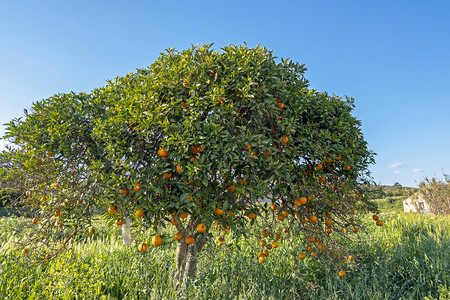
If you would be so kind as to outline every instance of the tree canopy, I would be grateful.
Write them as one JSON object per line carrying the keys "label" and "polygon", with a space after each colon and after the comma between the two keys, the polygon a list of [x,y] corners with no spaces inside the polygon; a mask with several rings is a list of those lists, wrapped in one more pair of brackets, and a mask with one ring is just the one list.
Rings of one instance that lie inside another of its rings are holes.
{"label": "tree canopy", "polygon": [[[268,233],[279,222],[305,239],[306,251],[329,249],[336,240],[331,233],[342,234],[352,227],[355,234],[358,227],[355,211],[366,211],[371,208],[360,187],[369,180],[367,168],[374,159],[361,132],[360,123],[352,114],[354,103],[352,98],[330,95],[310,88],[304,76],[305,65],[274,57],[265,47],[229,46],[217,51],[212,50],[212,45],[194,47],[180,52],[170,48],[150,66],[111,81],[105,86],[86,93],[59,94],[34,103],[31,111],[7,124],[7,137],[16,147],[17,151],[8,151],[1,154],[16,166],[8,174],[23,183],[27,192],[19,201],[38,210],[39,233],[51,257],[64,249],[67,240],[87,232],[94,214],[103,211],[112,221],[131,217],[135,232],[151,231],[156,235],[162,226],[176,226],[180,238],[178,255],[180,280],[189,273],[189,264],[211,235],[213,224],[240,234],[255,233],[255,227]],[[318,251],[323,257],[339,257],[337,251]],[[314,242],[307,241],[310,232],[314,232]],[[204,225],[204,230],[198,230],[198,225]]]}

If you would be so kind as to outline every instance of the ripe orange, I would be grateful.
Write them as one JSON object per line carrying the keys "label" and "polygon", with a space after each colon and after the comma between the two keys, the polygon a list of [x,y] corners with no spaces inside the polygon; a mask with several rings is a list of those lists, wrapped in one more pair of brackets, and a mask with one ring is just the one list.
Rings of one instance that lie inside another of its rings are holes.
{"label": "ripe orange", "polygon": [[177,232],[175,235],[175,239],[177,240],[181,240],[182,236],[183,237],[181,233]]}
{"label": "ripe orange", "polygon": [[282,135],[281,138],[281,143],[288,143],[288,137],[284,135]]}
{"label": "ripe orange", "polygon": [[195,238],[193,236],[189,235],[185,238],[185,242],[189,245],[193,244],[195,242]]}
{"label": "ripe orange", "polygon": [[318,254],[316,253],[318,252],[312,251],[311,252],[310,254],[312,255],[310,256],[317,257]]}
{"label": "ripe orange", "polygon": [[29,249],[25,248],[24,248],[21,253],[24,257],[25,256],[28,255],[29,251]]}
{"label": "ripe orange", "polygon": [[224,214],[223,210],[218,207],[216,207],[215,212],[215,214],[219,215],[223,215]]}
{"label": "ripe orange", "polygon": [[376,215],[373,215],[372,218],[374,221],[378,221],[379,219],[380,218]]}
{"label": "ripe orange", "polygon": [[270,233],[266,230],[262,230],[262,234],[265,238],[266,237],[270,236]]}
{"label": "ripe orange", "polygon": [[358,232],[359,229],[357,227],[353,227],[352,229],[354,232]]}
{"label": "ripe orange", "polygon": [[329,211],[328,211],[324,214],[328,217],[329,217],[333,214]]}
{"label": "ripe orange", "polygon": [[320,164],[317,164],[316,168],[319,170],[322,169],[323,165],[322,167],[322,164],[318,163]]}
{"label": "ripe orange", "polygon": [[255,219],[256,217],[254,213],[252,212],[251,212],[246,216],[250,219]]}
{"label": "ripe orange", "polygon": [[285,228],[281,231],[285,234],[286,234],[290,231],[286,228]]}
{"label": "ripe orange", "polygon": [[281,215],[282,214],[285,218],[286,217],[290,214],[286,211],[282,211]]}
{"label": "ripe orange", "polygon": [[183,211],[183,212],[180,213],[179,216],[180,219],[185,219],[187,217],[187,213]]}
{"label": "ripe orange", "polygon": [[41,201],[46,201],[47,200],[46,195],[45,195],[41,197]]}
{"label": "ripe orange", "polygon": [[377,226],[383,226],[384,223],[382,222],[384,221],[378,220],[376,223]]}
{"label": "ripe orange", "polygon": [[325,230],[327,234],[331,234],[332,233],[332,229],[328,228]]}
{"label": "ripe orange", "polygon": [[152,244],[156,247],[160,246],[162,243],[162,238],[158,235],[154,235],[156,236],[153,236],[152,240]]}
{"label": "ripe orange", "polygon": [[278,216],[277,214],[277,219],[281,221],[282,221],[286,218],[281,214],[279,214]]}
{"label": "ripe orange", "polygon": [[166,172],[164,178],[166,179],[164,180],[169,180],[172,176],[172,175],[171,171],[170,173]]}
{"label": "ripe orange", "polygon": [[129,192],[126,188],[123,188],[119,191],[125,196],[127,196]]}
{"label": "ripe orange", "polygon": [[89,229],[89,234],[92,235],[96,234],[95,233],[95,230],[92,228]]}
{"label": "ripe orange", "polygon": [[272,204],[271,207],[272,210],[274,211],[278,209],[278,206],[276,204]]}
{"label": "ripe orange", "polygon": [[264,256],[269,256],[270,253],[268,249],[264,249],[262,253],[263,253]]}
{"label": "ripe orange", "polygon": [[344,270],[340,270],[342,271],[339,271],[339,276],[343,277],[346,276],[346,272]]}
{"label": "ripe orange", "polygon": [[182,167],[179,163],[176,168],[176,169],[178,173],[182,173],[183,171],[182,172]]}
{"label": "ripe orange", "polygon": [[265,258],[264,256],[260,256],[258,259],[259,263],[264,263],[266,259]]}
{"label": "ripe orange", "polygon": [[168,156],[168,152],[163,148],[161,148],[157,151],[157,155],[161,157],[166,157]]}
{"label": "ripe orange", "polygon": [[347,170],[350,170],[352,168],[349,166],[345,166],[346,171]]}
{"label": "ripe orange", "polygon": [[280,234],[276,234],[275,237],[277,239],[281,239],[282,236]]}
{"label": "ripe orange", "polygon": [[273,248],[277,248],[279,246],[279,242],[277,241],[273,241],[271,245]]}
{"label": "ripe orange", "polygon": [[261,240],[260,243],[260,245],[264,247],[265,245],[266,247],[267,243],[265,240]]}
{"label": "ripe orange", "polygon": [[280,102],[278,103],[277,104],[279,109],[282,109],[284,106],[284,104]]}
{"label": "ripe orange", "polygon": [[38,220],[39,222],[38,217],[37,219],[36,217],[32,219],[32,223],[36,225],[37,223],[38,225]]}
{"label": "ripe orange", "polygon": [[250,143],[249,143],[245,145],[244,150],[249,151],[251,148],[252,147]]}
{"label": "ripe orange", "polygon": [[351,261],[354,261],[354,256],[353,255],[349,255],[348,259]]}
{"label": "ripe orange", "polygon": [[302,260],[306,257],[305,253],[301,252],[303,253],[299,253],[298,257],[300,257],[298,258]]}
{"label": "ripe orange", "polygon": [[133,190],[136,191],[142,190],[141,189],[141,184],[139,181],[134,187],[133,185]]}
{"label": "ripe orange", "polygon": [[331,226],[333,222],[331,219],[327,218],[325,221],[325,223],[327,226]]}
{"label": "ripe orange", "polygon": [[294,202],[295,205],[299,207],[300,206],[302,205],[301,201],[299,199],[295,199]]}
{"label": "ripe orange", "polygon": [[311,215],[309,219],[311,221],[309,222],[315,223],[317,221],[317,217],[315,215]]}
{"label": "ripe orange", "polygon": [[47,150],[46,155],[50,157],[54,156],[54,151],[48,151]]}
{"label": "ripe orange", "polygon": [[142,242],[143,243],[139,244],[138,249],[138,251],[142,252],[146,252],[148,248],[148,245],[146,243]]}
{"label": "ripe orange", "polygon": [[115,221],[115,223],[117,226],[122,226],[124,224],[123,217],[121,217],[119,218]]}
{"label": "ripe orange", "polygon": [[59,211],[61,210],[56,210],[55,213],[55,217],[59,217],[61,212]]}
{"label": "ripe orange", "polygon": [[307,202],[307,198],[305,197],[300,197],[299,200],[302,205],[306,204]]}
{"label": "ripe orange", "polygon": [[32,194],[32,192],[30,191],[26,191],[26,196],[30,197]]}
{"label": "ripe orange", "polygon": [[200,223],[199,225],[198,223],[197,230],[197,231],[201,233],[205,232],[207,228],[204,224]]}
{"label": "ripe orange", "polygon": [[230,210],[228,213],[229,214],[227,215],[231,217],[235,215],[235,212]]}
{"label": "ripe orange", "polygon": [[321,176],[320,178],[319,176],[319,182],[324,182],[326,180],[325,177]]}
{"label": "ripe orange", "polygon": [[234,192],[235,190],[235,186],[234,185],[230,185],[228,189],[230,192]]}
{"label": "ripe orange", "polygon": [[140,209],[135,212],[135,216],[139,218],[143,216],[144,216],[145,213],[144,210]]}
{"label": "ripe orange", "polygon": [[175,226],[179,224],[178,223],[176,219],[174,218],[172,218],[171,223],[171,225]]}
{"label": "ripe orange", "polygon": [[348,232],[348,228],[346,227],[343,229],[344,233],[347,233]]}
{"label": "ripe orange", "polygon": [[218,242],[218,246],[220,247],[223,246],[223,242],[221,241],[222,242]]}

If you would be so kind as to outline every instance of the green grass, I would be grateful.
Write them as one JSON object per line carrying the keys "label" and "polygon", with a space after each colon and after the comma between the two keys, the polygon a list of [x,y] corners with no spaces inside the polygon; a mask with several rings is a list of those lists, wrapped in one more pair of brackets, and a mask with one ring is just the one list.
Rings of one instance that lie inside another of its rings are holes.
{"label": "green grass", "polygon": [[225,246],[218,248],[214,245],[208,245],[202,254],[197,277],[187,294],[178,296],[172,288],[172,276],[174,268],[175,242],[166,242],[159,248],[149,247],[149,252],[141,253],[136,250],[137,244],[127,247],[121,245],[120,230],[99,225],[95,238],[87,237],[77,241],[72,251],[68,252],[47,264],[30,269],[14,245],[13,229],[30,220],[14,217],[0,218],[0,299],[173,299],[177,297],[183,299],[400,299],[423,299],[427,296],[438,298],[438,291],[450,286],[450,217],[400,213],[387,209],[380,214],[386,225],[378,228],[372,221],[367,221],[367,228],[360,241],[348,245],[357,260],[345,266],[347,277],[338,277],[336,268],[325,264],[320,264],[314,259],[304,259],[298,268],[294,268],[291,251],[284,240],[270,255],[264,264],[257,263],[255,254],[259,251],[254,240],[239,239],[235,244],[232,236],[228,237]]}

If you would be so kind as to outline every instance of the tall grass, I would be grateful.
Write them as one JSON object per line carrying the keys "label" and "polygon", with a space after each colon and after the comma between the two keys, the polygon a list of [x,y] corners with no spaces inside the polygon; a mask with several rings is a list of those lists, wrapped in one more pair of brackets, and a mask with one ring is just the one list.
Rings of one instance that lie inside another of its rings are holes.
{"label": "tall grass", "polygon": [[[319,264],[314,258],[301,261],[298,268],[294,267],[291,250],[282,239],[279,248],[272,251],[265,264],[258,264],[256,257],[258,249],[256,240],[227,238],[226,245],[219,248],[212,244],[207,246],[201,257],[197,277],[187,294],[177,294],[172,288],[172,277],[176,244],[169,238],[158,248],[150,247],[146,253],[137,252],[137,243],[127,247],[121,245],[120,232],[117,228],[109,228],[99,225],[95,236],[81,239],[74,244],[73,250],[44,265],[31,269],[18,251],[14,249],[12,229],[29,220],[12,217],[0,219],[0,299],[175,299],[303,299],[422,299],[427,296],[438,297],[438,287],[450,286],[450,217],[385,212],[382,216],[386,226],[378,227],[368,221],[366,235],[362,236],[360,242],[347,245],[356,258],[355,262],[347,264],[347,277],[339,277],[335,268],[326,264]],[[165,234],[174,234],[168,230]]]}

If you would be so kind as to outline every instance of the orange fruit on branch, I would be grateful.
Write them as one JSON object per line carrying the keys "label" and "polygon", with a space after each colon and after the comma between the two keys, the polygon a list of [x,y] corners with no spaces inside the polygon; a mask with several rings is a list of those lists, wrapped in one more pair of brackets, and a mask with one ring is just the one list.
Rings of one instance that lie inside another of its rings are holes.
{"label": "orange fruit on branch", "polygon": [[185,242],[189,245],[193,244],[195,242],[195,238],[193,236],[189,235],[185,238]]}
{"label": "orange fruit on branch", "polygon": [[223,210],[218,207],[216,207],[215,210],[215,214],[220,216],[224,214]]}
{"label": "orange fruit on branch", "polygon": [[142,190],[141,189],[141,184],[139,181],[134,187],[133,185],[133,190],[136,191]]}
{"label": "orange fruit on branch", "polygon": [[155,235],[154,237],[153,235],[152,242],[153,246],[157,247],[161,245],[162,243],[162,239],[159,235]]}
{"label": "orange fruit on branch", "polygon": [[121,217],[119,218],[115,221],[115,223],[117,226],[122,226],[124,224],[123,217]]}
{"label": "orange fruit on branch", "polygon": [[204,224],[200,223],[199,225],[198,223],[197,230],[198,232],[203,233],[205,232],[207,228]]}
{"label": "orange fruit on branch", "polygon": [[157,151],[157,155],[161,157],[166,157],[168,156],[168,152],[163,148],[161,148]]}
{"label": "orange fruit on branch", "polygon": [[138,251],[142,252],[146,252],[148,248],[148,245],[146,243],[142,242],[143,243],[140,243],[138,247]]}

